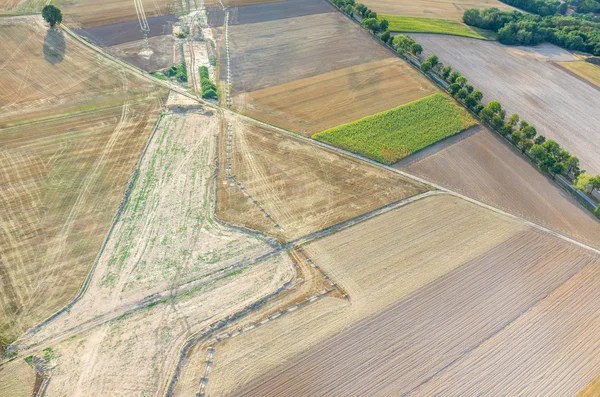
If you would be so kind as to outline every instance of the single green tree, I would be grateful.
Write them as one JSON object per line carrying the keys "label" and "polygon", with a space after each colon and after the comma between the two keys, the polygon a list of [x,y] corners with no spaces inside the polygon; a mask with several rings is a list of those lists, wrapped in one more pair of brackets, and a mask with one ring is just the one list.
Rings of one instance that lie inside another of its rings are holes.
{"label": "single green tree", "polygon": [[448,76],[449,77],[452,70],[451,66],[447,66],[443,68],[442,73],[442,77],[446,80],[448,80]]}
{"label": "single green tree", "polygon": [[515,113],[511,115],[508,120],[508,123],[512,125],[512,127],[515,127],[519,121],[519,117],[518,114]]}
{"label": "single green tree", "polygon": [[60,24],[62,21],[62,14],[61,10],[56,7],[52,5],[45,5],[42,11],[42,16],[45,21],[50,24],[51,27],[53,27],[57,24]]}
{"label": "single green tree", "polygon": [[432,66],[430,62],[426,60],[427,61],[422,62],[421,65],[421,70],[426,73],[431,71],[432,70]]}

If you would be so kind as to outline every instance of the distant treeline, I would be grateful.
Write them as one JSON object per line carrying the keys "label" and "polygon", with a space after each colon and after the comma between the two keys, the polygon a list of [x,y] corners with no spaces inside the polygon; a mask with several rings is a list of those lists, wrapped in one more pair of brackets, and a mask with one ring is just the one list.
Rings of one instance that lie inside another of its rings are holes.
{"label": "distant treeline", "polygon": [[543,16],[547,16],[557,14],[557,13],[564,14],[568,7],[567,3],[561,3],[557,0],[501,0],[502,2],[517,8],[533,13]]}
{"label": "distant treeline", "polygon": [[502,44],[519,45],[534,45],[544,42],[549,42],[567,49],[586,52],[596,55],[600,55],[600,19],[592,15],[562,16],[558,15],[548,16],[543,16],[531,14],[525,14],[517,11],[507,12],[494,8],[490,8],[481,10],[473,9],[466,10],[463,16],[463,20],[466,24],[480,28],[492,30],[498,33],[498,39]]}

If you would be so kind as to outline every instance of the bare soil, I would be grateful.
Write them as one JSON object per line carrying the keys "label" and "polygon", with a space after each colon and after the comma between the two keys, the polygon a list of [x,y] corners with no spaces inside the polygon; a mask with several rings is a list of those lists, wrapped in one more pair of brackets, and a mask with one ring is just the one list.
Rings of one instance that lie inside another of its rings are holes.
{"label": "bare soil", "polygon": [[508,11],[515,9],[497,0],[397,0],[367,0],[363,3],[374,11],[380,14],[385,14],[437,18],[444,18],[462,21],[462,16],[467,9],[476,8],[480,9],[493,7]]}
{"label": "bare soil", "polygon": [[[320,147],[262,126],[236,118],[229,118],[232,128],[231,162],[227,158],[228,141],[227,130],[220,137],[217,216],[222,220],[263,232],[284,240],[290,240],[328,227],[430,189],[426,186],[402,176]],[[230,163],[233,179],[227,177],[227,168]]]}
{"label": "bare soil", "polygon": [[409,296],[400,303],[317,346],[245,388],[234,391],[231,395],[262,396],[334,395],[357,396],[406,395],[414,396],[433,395],[517,395],[522,392],[528,395],[562,396],[572,395],[600,369],[600,359],[590,359],[589,353],[597,343],[589,336],[598,331],[599,320],[594,320],[600,308],[596,301],[598,293],[592,292],[600,262],[598,257],[563,241],[559,241],[547,234],[529,230],[518,234]]}
{"label": "bare soil", "polygon": [[499,100],[508,113],[516,113],[536,128],[539,134],[557,141],[564,148],[580,159],[582,167],[593,174],[600,174],[600,129],[600,115],[595,104],[600,103],[600,90],[573,76],[551,62],[578,60],[574,55],[553,45],[546,44],[535,47],[512,47],[493,42],[447,36],[414,34],[414,38],[424,46],[425,57],[431,53],[437,54],[442,62],[451,66],[463,74],[475,88],[482,90],[485,101]]}
{"label": "bare soil", "polygon": [[432,83],[399,58],[393,57],[361,64],[245,94],[240,94],[234,98],[234,106],[241,112],[274,125],[308,136],[332,127],[357,120],[368,115],[384,111],[429,95],[437,91]]}
{"label": "bare soil", "polygon": [[[392,52],[377,44],[371,36],[359,26],[350,22],[341,13],[332,12],[300,17],[287,18],[283,12],[279,19],[266,22],[241,25],[233,25],[229,27],[229,36],[233,93],[253,91],[321,74],[370,61],[388,58]],[[225,57],[224,39],[221,33],[220,48],[220,75],[222,80],[227,78],[227,61]]]}
{"label": "bare soil", "polygon": [[[350,302],[329,298],[322,299],[307,307],[235,338],[216,345],[214,362],[209,379],[207,393],[212,396],[239,395],[251,389],[240,387],[277,368],[282,368],[298,354],[311,348],[364,319],[382,311],[430,283],[523,231],[525,227],[517,222],[451,196],[440,195],[424,198],[304,246],[307,255],[348,293]],[[360,378],[353,377],[351,382],[356,383]],[[316,395],[300,393],[294,395]],[[262,389],[268,395],[269,389]]]}
{"label": "bare soil", "polygon": [[[140,28],[140,24],[137,18],[136,19],[124,22],[117,23],[82,29],[74,29],[74,32],[81,36],[85,37],[89,41],[101,47],[109,47],[133,41],[139,41],[143,39],[143,34]],[[165,35],[171,35],[173,24],[179,20],[175,15],[167,15],[147,18],[149,29],[148,38]]]}
{"label": "bare soil", "polygon": [[131,41],[126,43],[105,48],[105,51],[114,56],[147,71],[156,71],[165,69],[173,65],[174,51],[174,38],[170,35],[165,35],[148,38],[149,46],[152,51],[152,55],[148,56],[140,55],[143,49],[143,40]]}
{"label": "bare soil", "polygon": [[336,11],[327,0],[288,0],[286,1],[270,2],[240,7],[235,7],[230,10],[230,24],[236,25],[265,22],[288,18],[312,15]]}
{"label": "bare soil", "polygon": [[[137,15],[134,3],[133,1],[112,0],[104,0],[100,2],[87,0],[54,0],[53,4],[61,9],[63,13],[63,22],[68,24],[69,27],[81,28],[85,29],[131,21],[137,21]],[[144,10],[147,18],[157,17],[171,14],[175,14],[184,10],[181,2],[175,2],[168,0],[142,0]],[[190,7],[194,8],[199,7],[199,3],[192,1]]]}
{"label": "bare soil", "polygon": [[398,168],[516,215],[596,247],[600,248],[600,222],[580,205],[574,198],[542,174],[517,151],[495,133],[484,127],[478,127],[473,130],[430,147],[395,165]]}

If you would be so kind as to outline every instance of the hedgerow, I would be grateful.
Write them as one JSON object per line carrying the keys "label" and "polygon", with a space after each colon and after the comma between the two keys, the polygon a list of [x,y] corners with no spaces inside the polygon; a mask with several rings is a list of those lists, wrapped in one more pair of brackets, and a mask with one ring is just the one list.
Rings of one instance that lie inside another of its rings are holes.
{"label": "hedgerow", "polygon": [[200,78],[202,93],[202,98],[218,98],[217,89],[214,83],[210,81],[208,68],[205,66],[201,66],[199,69]]}

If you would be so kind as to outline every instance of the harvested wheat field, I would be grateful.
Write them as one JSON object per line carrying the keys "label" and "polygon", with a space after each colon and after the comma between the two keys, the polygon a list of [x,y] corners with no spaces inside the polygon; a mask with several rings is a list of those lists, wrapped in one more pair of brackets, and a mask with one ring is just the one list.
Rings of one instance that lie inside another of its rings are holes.
{"label": "harvested wheat field", "polygon": [[0,369],[0,395],[7,397],[30,397],[32,396],[37,383],[39,380],[36,375],[36,371],[28,364],[23,360],[17,360],[1,368]]}
{"label": "harvested wheat field", "polygon": [[110,227],[134,167],[158,116],[160,104],[156,99],[58,117],[42,123],[30,123],[4,129],[0,141],[0,183],[3,187],[0,202],[3,214],[0,230],[0,267],[2,284],[0,330],[11,340],[64,305],[75,296],[92,264]]}
{"label": "harvested wheat field", "polygon": [[155,299],[157,294],[169,295],[188,290],[238,268],[273,250],[268,241],[255,234],[238,231],[223,225],[213,218],[215,194],[214,163],[216,151],[216,134],[221,127],[221,116],[197,105],[192,107],[177,107],[162,118],[142,161],[132,189],[121,215],[100,255],[84,296],[70,309],[68,315],[61,316],[24,340],[23,345],[35,345],[65,329],[69,329],[99,316],[109,317],[116,311],[124,311],[150,299]]}
{"label": "harvested wheat field", "polygon": [[31,17],[0,18],[0,53],[7,55],[3,62],[4,67],[0,79],[0,90],[3,94],[0,98],[0,127],[24,122],[33,119],[55,117],[59,114],[81,111],[107,106],[120,105],[127,100],[145,99],[150,96],[164,96],[164,91],[158,89],[150,81],[125,72],[121,67],[90,50],[59,30],[48,30],[39,16]]}
{"label": "harvested wheat field", "polygon": [[294,281],[294,264],[287,254],[255,234],[229,228],[213,218],[215,189],[214,168],[217,134],[223,123],[219,113],[175,97],[167,102],[167,109],[143,157],[130,194],[81,296],[66,311],[27,334],[19,342],[19,359],[30,354],[44,363],[44,375],[51,378],[46,395],[99,396],[126,394],[145,395],[161,395],[175,366],[182,343],[194,332],[201,332]]}
{"label": "harvested wheat field", "polygon": [[[600,359],[590,359],[590,352],[598,349],[594,336],[598,331],[597,316],[600,310],[596,293],[591,292],[596,285],[600,261],[598,255],[537,231],[525,230],[434,281],[389,309],[320,344],[244,388],[235,391],[230,395],[263,396],[290,396],[322,394],[368,396],[395,395],[425,396],[434,395],[457,396],[471,395],[512,396],[524,391],[524,395],[557,396],[572,395],[599,370]],[[576,336],[572,333],[577,329],[584,334]]]}
{"label": "harvested wheat field", "polygon": [[574,61],[570,62],[559,62],[556,64],[562,67],[594,85],[600,87],[600,65],[596,65],[589,62],[583,61]]}
{"label": "harvested wheat field", "polygon": [[[332,12],[296,17],[288,17],[283,13],[275,20],[264,22],[229,26],[229,39],[231,63],[231,81],[233,94],[252,91],[283,84],[296,80],[306,78],[371,61],[389,58],[392,52],[380,45],[365,31],[359,26],[350,22],[330,5],[326,5]],[[227,77],[227,61],[225,56],[224,39],[220,39],[220,75],[223,80]]]}
{"label": "harvested wheat field", "polygon": [[385,14],[435,18],[442,18],[453,19],[461,21],[465,10],[472,8],[478,8],[480,9],[494,7],[508,11],[515,9],[497,0],[398,0],[367,0],[363,3],[378,14]]}
{"label": "harvested wheat field", "polygon": [[2,134],[0,138],[0,182],[3,187],[0,197],[0,206],[4,211],[0,227],[0,281],[2,285],[0,331],[3,346],[35,323],[41,321],[74,297],[90,267],[108,231],[136,162],[155,124],[166,92],[146,80],[132,75],[65,36],[59,31],[46,32],[40,17],[19,17],[0,20],[0,51],[10,55],[5,61],[4,73],[0,77],[0,87],[6,94],[0,101]]}
{"label": "harvested wheat field", "polygon": [[484,127],[477,128],[432,146],[398,163],[395,167],[506,211],[596,247],[600,249],[600,222],[580,205],[574,198],[541,173],[525,159],[521,153],[514,149],[495,133]]}
{"label": "harvested wheat field", "polygon": [[[429,190],[429,187],[400,175],[312,144],[291,136],[239,118],[231,117],[231,138],[226,131],[220,139],[217,216],[224,221],[254,229],[287,241],[309,234],[377,209],[386,205]],[[231,160],[227,158],[228,146],[231,151]]]}
{"label": "harvested wheat field", "polygon": [[[386,309],[428,284],[482,255],[515,236],[519,236],[528,229],[519,222],[448,195],[434,195],[414,202],[304,246],[307,255],[349,294],[350,301],[331,298],[320,299],[310,306],[237,337],[216,345],[214,361],[208,384],[207,395],[216,396],[227,395],[243,385],[290,361],[293,357],[359,322],[363,319]],[[300,393],[294,395],[315,395]]]}
{"label": "harvested wheat field", "polygon": [[444,64],[450,65],[466,77],[472,85],[483,92],[485,101],[499,100],[508,113],[516,113],[536,128],[538,133],[550,139],[556,140],[561,146],[580,159],[582,168],[593,174],[600,174],[600,129],[600,115],[595,104],[600,103],[600,90],[552,63],[552,62],[578,60],[575,56],[565,50],[550,44],[544,44],[534,47],[524,47],[506,46],[493,42],[456,37],[421,34],[412,34],[413,38],[424,46],[424,57],[434,52]]}
{"label": "harvested wheat field", "polygon": [[243,93],[233,98],[234,105],[239,111],[252,117],[283,128],[309,136],[315,133],[411,102],[437,92],[435,86],[427,79],[402,60],[396,56],[345,68],[276,86],[247,93]]}
{"label": "harvested wheat field", "polygon": [[0,15],[12,15],[27,14],[36,13],[40,12],[43,7],[45,3],[43,0],[0,0]]}

